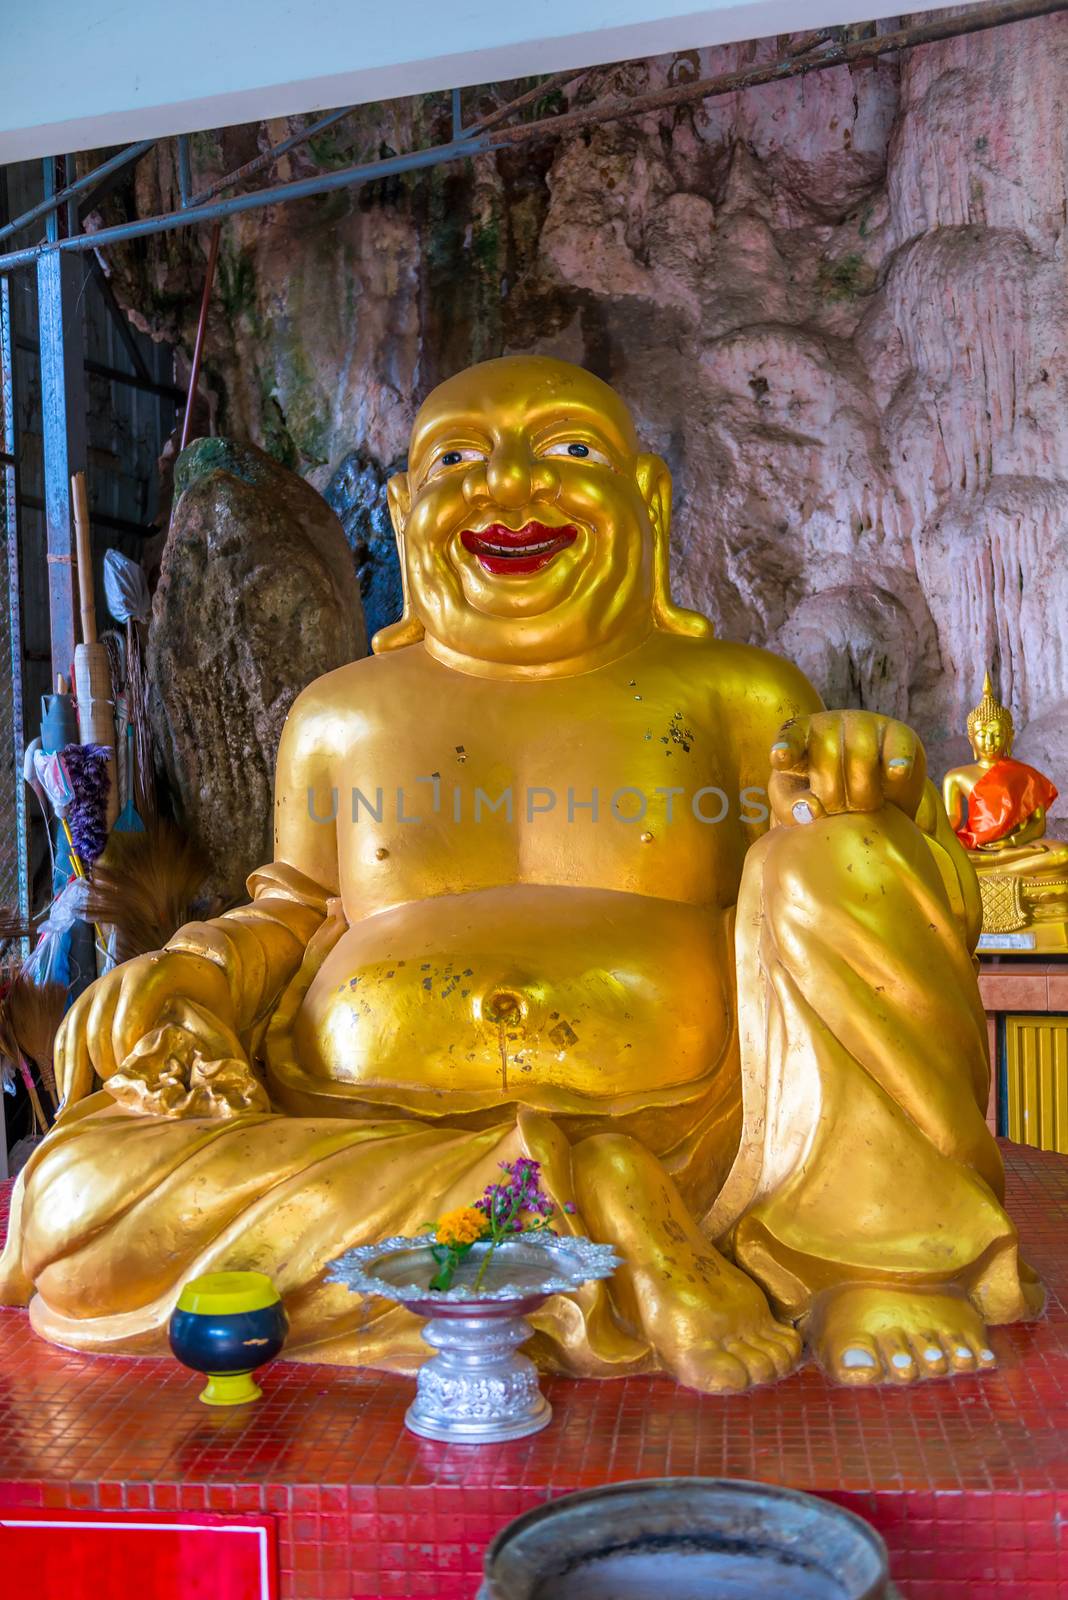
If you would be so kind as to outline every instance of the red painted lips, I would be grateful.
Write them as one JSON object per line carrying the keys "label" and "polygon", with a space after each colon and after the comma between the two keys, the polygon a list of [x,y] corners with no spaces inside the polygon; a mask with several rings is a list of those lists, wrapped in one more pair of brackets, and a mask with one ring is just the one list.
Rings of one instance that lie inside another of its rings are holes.
{"label": "red painted lips", "polygon": [[532,520],[516,531],[497,523],[477,532],[466,530],[461,534],[461,540],[466,550],[475,555],[485,569],[495,575],[515,575],[532,573],[541,569],[558,553],[573,543],[578,536],[578,529],[572,525],[552,527]]}

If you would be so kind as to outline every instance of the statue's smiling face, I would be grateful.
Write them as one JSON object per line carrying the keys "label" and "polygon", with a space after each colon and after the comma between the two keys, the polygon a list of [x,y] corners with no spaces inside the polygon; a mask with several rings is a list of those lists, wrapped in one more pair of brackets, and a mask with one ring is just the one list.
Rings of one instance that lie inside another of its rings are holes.
{"label": "statue's smiling face", "polygon": [[977,758],[990,760],[1008,754],[1011,747],[1011,730],[999,717],[977,723],[972,730],[971,737],[973,752]]}
{"label": "statue's smiling face", "polygon": [[578,659],[652,625],[653,538],[647,501],[657,475],[642,465],[631,418],[613,391],[582,369],[548,358],[514,357],[478,365],[441,385],[422,406],[413,428],[408,473],[390,482],[391,508],[402,539],[410,606],[431,639],[471,659],[531,666]]}

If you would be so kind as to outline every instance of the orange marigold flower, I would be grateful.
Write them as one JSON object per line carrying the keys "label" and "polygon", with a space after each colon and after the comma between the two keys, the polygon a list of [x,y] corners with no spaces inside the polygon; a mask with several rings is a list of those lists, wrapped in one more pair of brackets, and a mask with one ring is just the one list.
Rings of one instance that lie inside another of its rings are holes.
{"label": "orange marigold flower", "polygon": [[440,1243],[459,1246],[471,1244],[484,1236],[488,1229],[488,1222],[483,1213],[472,1207],[461,1207],[440,1216],[435,1225],[435,1236]]}

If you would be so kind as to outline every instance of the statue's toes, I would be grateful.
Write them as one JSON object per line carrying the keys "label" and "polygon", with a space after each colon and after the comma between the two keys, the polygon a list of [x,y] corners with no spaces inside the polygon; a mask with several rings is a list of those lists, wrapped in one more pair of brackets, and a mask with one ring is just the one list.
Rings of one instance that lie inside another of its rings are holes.
{"label": "statue's toes", "polygon": [[877,1335],[876,1342],[885,1376],[895,1383],[908,1384],[917,1381],[924,1373],[924,1367],[916,1358],[908,1340],[901,1329],[891,1329]]}
{"label": "statue's toes", "polygon": [[776,1353],[780,1375],[791,1370],[800,1360],[803,1348],[803,1340],[801,1335],[793,1326],[776,1322],[763,1336],[771,1344]]}
{"label": "statue's toes", "polygon": [[983,1340],[970,1333],[954,1332],[943,1336],[943,1342],[947,1347],[952,1368],[957,1372],[969,1372],[989,1369],[996,1366],[996,1356]]}
{"label": "statue's toes", "polygon": [[819,1351],[821,1363],[838,1382],[854,1386],[868,1385],[884,1381],[886,1376],[881,1355],[873,1338],[862,1334],[848,1337],[835,1349],[829,1352]]}
{"label": "statue's toes", "polygon": [[680,1359],[675,1374],[681,1385],[708,1393],[739,1393],[750,1387],[755,1380],[751,1377],[744,1361],[726,1349],[717,1341],[691,1346]]}
{"label": "statue's toes", "polygon": [[785,1376],[797,1366],[802,1352],[802,1339],[791,1327],[774,1323],[767,1327],[747,1333],[744,1338],[727,1342],[728,1348],[744,1362],[754,1383],[768,1382]]}
{"label": "statue's toes", "polygon": [[926,1328],[913,1333],[910,1338],[910,1344],[918,1369],[923,1376],[945,1376],[950,1370],[950,1358],[945,1337],[932,1328]]}
{"label": "statue's toes", "polygon": [[740,1361],[746,1370],[749,1382],[757,1384],[770,1382],[780,1375],[780,1368],[771,1348],[756,1336],[749,1338],[729,1339],[725,1341],[726,1349]]}

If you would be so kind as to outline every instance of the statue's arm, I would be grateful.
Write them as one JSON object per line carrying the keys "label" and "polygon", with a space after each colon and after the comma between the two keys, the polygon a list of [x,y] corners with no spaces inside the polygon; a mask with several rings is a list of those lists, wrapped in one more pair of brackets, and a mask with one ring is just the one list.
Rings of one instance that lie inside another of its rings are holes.
{"label": "statue's arm", "polygon": [[958,840],[945,805],[932,782],[928,779],[915,820],[926,836],[955,916],[968,949],[974,953],[982,927],[982,904],[977,875],[965,849]]}
{"label": "statue's arm", "polygon": [[[276,771],[275,814],[275,861],[250,875],[251,902],[213,919],[184,925],[162,951],[135,958],[102,977],[79,997],[64,1020],[56,1046],[57,1086],[66,1107],[90,1093],[98,1077],[117,1091],[128,1080],[138,1085],[174,1073],[188,1075],[198,1062],[232,1062],[238,1075],[278,997],[298,968],[308,943],[325,916],[328,900],[338,892],[335,826],[312,821],[306,793],[328,777],[331,755],[312,687],[295,704],[284,729]],[[145,1109],[161,1109],[137,1086],[134,1098]]]}

